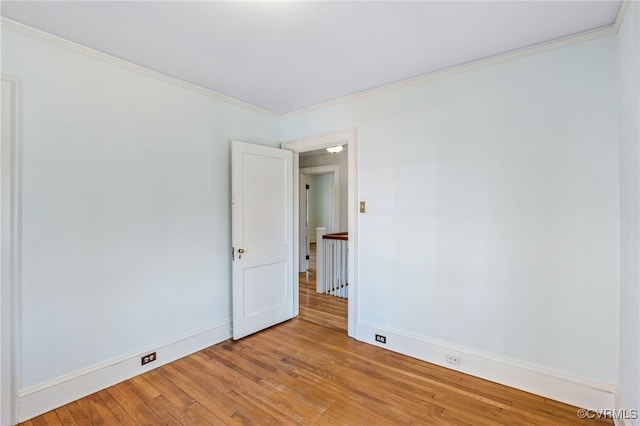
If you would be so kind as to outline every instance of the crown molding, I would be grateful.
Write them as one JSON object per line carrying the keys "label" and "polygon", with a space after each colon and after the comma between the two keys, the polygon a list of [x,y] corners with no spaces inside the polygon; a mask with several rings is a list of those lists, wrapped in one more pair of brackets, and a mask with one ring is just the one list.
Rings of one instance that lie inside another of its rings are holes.
{"label": "crown molding", "polygon": [[281,118],[281,115],[223,94],[214,91],[133,63],[111,55],[63,38],[37,29],[1,16],[0,21],[0,27],[40,41],[73,51],[82,55],[100,60],[102,61],[155,79],[214,99],[262,114],[266,115],[272,118]]}
{"label": "crown molding", "polygon": [[615,32],[618,33],[621,27],[627,11],[629,7],[632,0],[623,0],[619,10],[615,21],[613,25],[615,29]]}
{"label": "crown molding", "polygon": [[625,0],[619,11],[615,24],[555,40],[538,44],[513,51],[485,58],[475,61],[436,71],[414,78],[368,90],[283,114],[280,118],[285,119],[355,101],[387,92],[417,85],[433,80],[452,76],[521,58],[538,54],[607,36],[616,34],[630,0]]}

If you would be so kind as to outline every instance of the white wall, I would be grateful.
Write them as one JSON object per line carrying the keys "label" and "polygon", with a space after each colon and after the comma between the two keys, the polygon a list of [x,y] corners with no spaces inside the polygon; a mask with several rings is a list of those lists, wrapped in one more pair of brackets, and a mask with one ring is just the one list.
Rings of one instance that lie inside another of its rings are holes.
{"label": "white wall", "polygon": [[23,270],[21,319],[22,355],[19,387],[23,390],[147,348],[151,348],[230,320],[230,139],[237,139],[278,146],[279,122],[274,118],[220,101],[5,29],[2,33],[2,72],[23,79],[24,118],[22,195],[23,203]]}
{"label": "white wall", "polygon": [[612,385],[618,381],[619,315],[619,197],[617,135],[617,94],[614,37],[609,37],[395,90],[291,117],[283,123],[283,139],[292,140],[345,128],[358,127],[359,163],[359,199],[367,201],[367,213],[359,216],[359,322],[456,347]]}
{"label": "white wall", "polygon": [[[631,2],[617,38],[620,82],[620,185],[621,207],[621,252],[620,359],[620,392],[627,409],[640,408],[640,132],[639,128],[640,116],[640,88],[639,84],[640,68],[640,53],[639,8],[638,2]],[[640,419],[635,419],[635,425],[640,424]]]}
{"label": "white wall", "polygon": [[333,215],[334,211],[333,204],[333,196],[334,176],[332,172],[327,174],[313,175],[309,175],[309,218],[310,240],[315,241],[316,229],[319,227],[325,227],[328,232],[334,232]]}

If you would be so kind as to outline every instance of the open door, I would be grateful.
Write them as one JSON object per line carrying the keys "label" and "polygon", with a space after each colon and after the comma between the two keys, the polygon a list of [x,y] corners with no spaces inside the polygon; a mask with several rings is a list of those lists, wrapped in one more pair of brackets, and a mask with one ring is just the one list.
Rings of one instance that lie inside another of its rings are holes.
{"label": "open door", "polygon": [[233,338],[238,339],[292,318],[294,313],[293,246],[293,164],[291,151],[234,141],[232,145],[232,231],[233,259],[232,276]]}

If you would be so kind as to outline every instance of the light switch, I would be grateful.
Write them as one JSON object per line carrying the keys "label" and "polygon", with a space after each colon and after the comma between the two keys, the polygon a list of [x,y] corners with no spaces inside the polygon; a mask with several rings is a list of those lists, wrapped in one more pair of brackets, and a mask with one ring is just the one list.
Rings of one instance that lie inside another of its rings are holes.
{"label": "light switch", "polygon": [[366,203],[365,201],[361,201],[360,204],[360,213],[366,213]]}

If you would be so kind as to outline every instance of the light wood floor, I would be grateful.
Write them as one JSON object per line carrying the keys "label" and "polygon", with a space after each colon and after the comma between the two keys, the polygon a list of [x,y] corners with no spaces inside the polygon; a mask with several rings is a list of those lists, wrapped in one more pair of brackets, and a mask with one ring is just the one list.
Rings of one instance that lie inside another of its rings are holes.
{"label": "light wood floor", "polygon": [[299,274],[299,280],[300,284],[299,291],[299,318],[341,330],[345,335],[347,332],[347,299],[340,298],[316,293],[315,289],[316,285],[315,264],[316,260],[315,251],[315,244],[311,244],[309,267],[308,273]]}
{"label": "light wood floor", "polygon": [[316,294],[313,275],[301,274],[299,317],[235,342],[229,340],[114,386],[28,421],[23,425],[237,425],[307,424],[322,425],[540,425],[612,425],[611,421],[577,419],[577,408],[456,372],[350,339],[346,334],[347,300]]}

